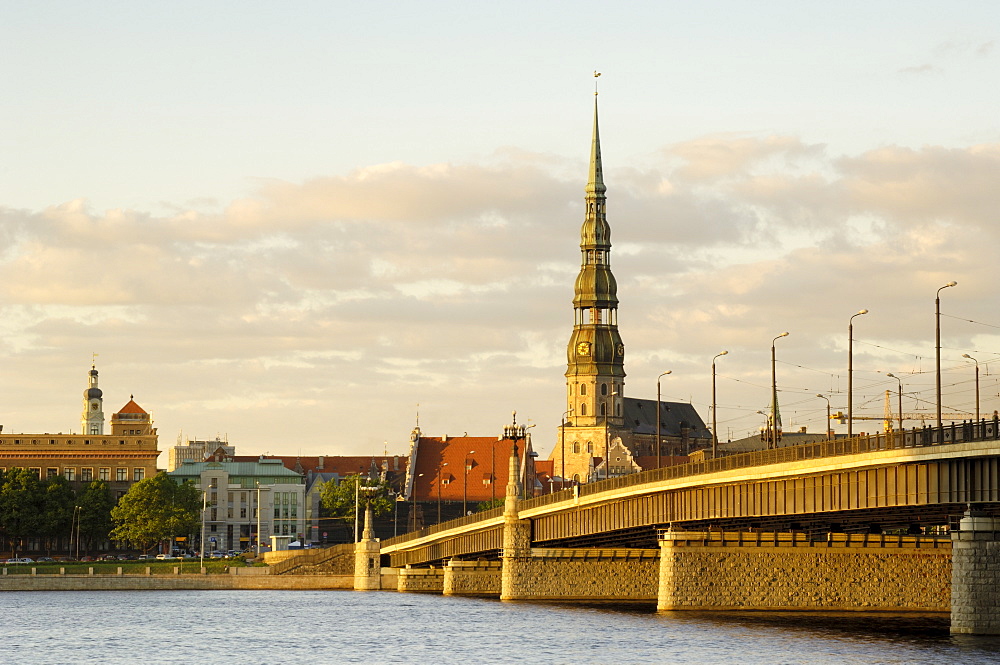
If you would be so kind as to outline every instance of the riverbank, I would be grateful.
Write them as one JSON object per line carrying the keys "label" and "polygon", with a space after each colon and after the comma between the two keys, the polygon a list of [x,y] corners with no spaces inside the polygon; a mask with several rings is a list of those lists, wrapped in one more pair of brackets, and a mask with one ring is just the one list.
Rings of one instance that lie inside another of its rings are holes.
{"label": "riverbank", "polygon": [[201,574],[151,575],[126,574],[98,575],[63,574],[8,574],[0,576],[0,591],[94,591],[117,590],[308,590],[353,589],[354,576],[333,575]]}

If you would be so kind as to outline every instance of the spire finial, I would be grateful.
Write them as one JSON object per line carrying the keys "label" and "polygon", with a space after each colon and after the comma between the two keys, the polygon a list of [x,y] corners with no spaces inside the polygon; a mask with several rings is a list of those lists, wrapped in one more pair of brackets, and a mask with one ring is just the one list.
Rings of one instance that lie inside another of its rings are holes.
{"label": "spire finial", "polygon": [[595,91],[594,93],[596,97],[598,94],[598,84],[597,79],[601,76],[601,72],[595,70],[593,76],[594,74],[595,82]]}
{"label": "spire finial", "polygon": [[96,358],[97,358],[99,354],[95,352],[93,353],[92,354],[92,369],[96,369]]}

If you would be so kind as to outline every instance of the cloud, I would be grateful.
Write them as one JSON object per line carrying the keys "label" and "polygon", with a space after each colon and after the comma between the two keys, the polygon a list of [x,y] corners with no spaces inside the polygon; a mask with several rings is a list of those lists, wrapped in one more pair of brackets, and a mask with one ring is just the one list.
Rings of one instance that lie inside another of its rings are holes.
{"label": "cloud", "polygon": [[[578,266],[583,183],[573,164],[547,156],[505,151],[480,164],[380,165],[298,183],[262,180],[255,195],[214,210],[208,206],[159,217],[137,210],[94,211],[84,201],[60,202],[42,211],[0,210],[0,342],[11,376],[28,377],[0,415],[6,431],[71,429],[90,354],[96,350],[109,403],[134,391],[157,416],[165,448],[181,429],[195,437],[227,432],[243,451],[363,452],[389,438],[400,453],[419,401],[427,431],[497,433],[513,408],[539,422],[537,447],[546,455],[563,400],[564,347],[572,325],[572,285]],[[999,276],[987,250],[996,243],[995,211],[1000,207],[1000,146],[899,148],[890,145],[852,155],[829,155],[826,148],[785,136],[716,135],[666,147],[645,169],[605,164],[622,334],[628,349],[629,395],[650,397],[654,376],[670,368],[669,399],[692,399],[706,418],[707,358],[727,348],[721,419],[736,429],[754,427],[755,411],[766,406],[770,339],[786,329],[793,333],[781,342],[782,388],[803,401],[821,391],[842,398],[846,317],[864,306],[872,311],[858,326],[859,402],[878,404],[885,379],[876,370],[923,371],[933,347],[927,306],[937,286],[957,279],[946,308],[970,321],[999,324],[991,304]],[[950,321],[946,344],[952,357],[975,350],[986,359],[1000,358],[991,327]],[[822,404],[789,408],[789,418],[818,426]],[[965,384],[956,378],[953,408],[970,401]],[[909,378],[914,394],[928,387],[924,373]]]}

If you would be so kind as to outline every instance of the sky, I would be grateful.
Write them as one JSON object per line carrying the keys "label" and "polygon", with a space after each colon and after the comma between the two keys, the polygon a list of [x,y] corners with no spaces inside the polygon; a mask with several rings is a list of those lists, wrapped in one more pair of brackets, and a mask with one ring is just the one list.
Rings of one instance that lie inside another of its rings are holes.
{"label": "sky", "polygon": [[405,454],[417,416],[425,436],[500,434],[515,410],[544,458],[553,448],[565,400],[564,380],[592,124],[594,71],[599,69],[601,138],[629,397],[655,398],[658,374],[664,400],[690,401],[710,423],[712,360],[717,353],[717,414],[720,441],[755,433],[769,404],[771,343],[775,336],[777,380],[784,430],[824,431],[827,409],[846,411],[848,324],[855,312],[853,349],[855,432],[879,430],[887,389],[906,412],[935,414],[935,296],[942,285],[941,303],[943,411],[973,415],[978,360],[982,414],[1000,408],[1000,317],[996,304],[1000,153],[1000,5],[994,2],[451,2],[0,2],[0,383],[0,420],[5,432],[78,432],[87,373],[95,356],[108,417],[133,396],[155,418],[163,451],[182,439],[226,438],[242,454]]}

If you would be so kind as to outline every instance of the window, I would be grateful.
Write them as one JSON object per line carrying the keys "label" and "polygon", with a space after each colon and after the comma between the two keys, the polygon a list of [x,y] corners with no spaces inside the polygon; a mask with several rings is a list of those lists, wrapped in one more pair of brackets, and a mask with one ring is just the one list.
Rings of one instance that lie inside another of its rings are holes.
{"label": "window", "polygon": [[52,467],[46,468],[46,479],[50,479],[54,478],[59,475],[58,468]]}
{"label": "window", "polygon": [[573,453],[580,453],[580,443],[578,442],[574,442],[573,445],[573,450],[572,448]]}
{"label": "window", "polygon": [[580,407],[580,413],[583,417],[587,415],[587,411],[586,404],[581,402]]}
{"label": "window", "polygon": [[67,481],[76,481],[76,469],[74,468],[68,467],[64,469],[64,475]]}
{"label": "window", "polygon": [[37,467],[29,467],[29,471],[35,473],[38,478],[41,479],[41,468]]}
{"label": "window", "polygon": [[600,411],[602,416],[606,415],[606,403],[602,402],[600,406]]}
{"label": "window", "polygon": [[97,435],[101,433],[99,425],[93,424],[91,424],[90,427],[89,434],[93,435]]}
{"label": "window", "polygon": [[601,387],[601,395],[605,397],[608,393],[607,388],[607,384],[602,382]]}
{"label": "window", "polygon": [[144,468],[133,468],[133,481],[140,481],[144,479]]}
{"label": "window", "polygon": [[586,445],[586,449],[587,453],[593,453],[593,443],[589,441],[588,441]]}
{"label": "window", "polygon": [[110,468],[106,467],[101,467],[103,468],[99,468],[99,480],[106,481],[110,481]]}
{"label": "window", "polygon": [[451,481],[451,479],[449,478],[443,478],[442,481],[442,485],[450,485]]}
{"label": "window", "polygon": [[586,384],[581,384],[580,387],[580,395],[585,397],[586,393],[587,395]]}
{"label": "window", "polygon": [[90,482],[94,480],[93,473],[93,468],[81,468],[81,481],[86,482]]}
{"label": "window", "polygon": [[116,481],[127,481],[127,474],[128,468],[116,468]]}

